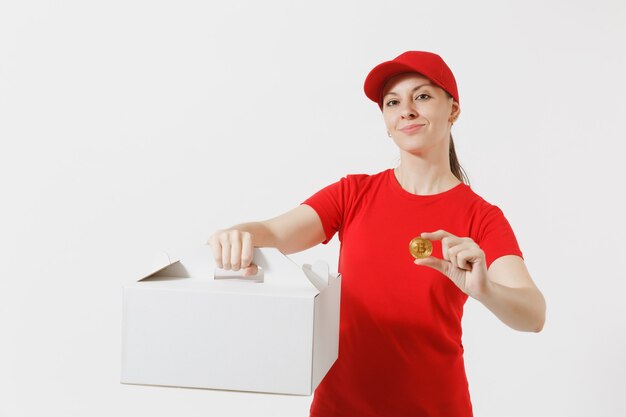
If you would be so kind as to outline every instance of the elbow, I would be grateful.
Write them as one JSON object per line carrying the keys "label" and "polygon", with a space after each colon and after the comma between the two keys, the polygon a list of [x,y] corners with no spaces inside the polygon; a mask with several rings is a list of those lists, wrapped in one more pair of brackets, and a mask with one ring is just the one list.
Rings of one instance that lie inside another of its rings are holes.
{"label": "elbow", "polygon": [[511,325],[510,327],[516,330],[521,332],[538,333],[542,331],[545,323],[545,319],[539,319],[515,326]]}
{"label": "elbow", "polygon": [[542,306],[540,314],[538,318],[535,322],[535,324],[532,330],[534,333],[538,333],[542,331],[544,327],[546,318],[546,308],[545,301],[542,296]]}
{"label": "elbow", "polygon": [[535,298],[532,303],[532,307],[529,312],[530,314],[528,318],[531,319],[527,323],[526,331],[537,333],[541,332],[544,327],[546,319],[546,302],[544,297],[542,293],[537,290]]}
{"label": "elbow", "polygon": [[546,316],[546,302],[544,297],[542,293],[541,296],[541,311],[540,318],[537,325],[535,329],[535,333],[538,333],[542,331],[545,324]]}
{"label": "elbow", "polygon": [[534,333],[538,333],[542,331],[545,323],[545,317],[535,319],[526,321],[522,323],[518,323],[517,325],[509,325],[512,329],[522,332]]}
{"label": "elbow", "polygon": [[545,300],[542,294],[538,292],[538,296],[525,306],[527,308],[515,310],[513,314],[515,321],[508,325],[517,331],[526,332],[538,333],[542,331],[544,327],[546,319],[546,305]]}
{"label": "elbow", "polygon": [[545,304],[543,304],[541,308],[536,310],[529,314],[523,322],[518,326],[517,330],[521,331],[526,332],[538,333],[542,331],[544,327],[546,318],[545,309]]}

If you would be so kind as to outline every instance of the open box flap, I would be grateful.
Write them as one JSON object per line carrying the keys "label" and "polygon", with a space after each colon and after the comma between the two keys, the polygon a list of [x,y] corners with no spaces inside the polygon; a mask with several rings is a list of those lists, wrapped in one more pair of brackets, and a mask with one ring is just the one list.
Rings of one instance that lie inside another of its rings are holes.
{"label": "open box flap", "polygon": [[179,259],[172,260],[169,255],[165,252],[160,252],[153,255],[144,271],[149,271],[139,279],[136,281],[142,281],[158,274],[174,265],[179,263]]}
{"label": "open box flap", "polygon": [[[266,292],[270,287],[281,287],[307,289],[316,294],[328,284],[328,266],[323,266],[319,261],[315,263],[315,267],[308,265],[301,267],[290,258],[275,248],[254,248],[254,263],[260,267],[259,274],[251,277],[244,277],[242,272],[228,271],[216,268],[210,246],[204,245],[188,251],[177,261],[167,263],[147,276],[139,280],[144,282],[153,281],[164,281],[173,282],[181,278],[189,278],[185,284],[180,286],[189,287],[191,282],[200,284],[204,288],[208,288],[206,282],[214,283],[216,288],[225,289],[231,288],[238,291],[242,289],[242,283],[251,285],[248,289],[252,291]],[[269,288],[259,289],[258,284]],[[232,285],[227,282],[231,281]]]}

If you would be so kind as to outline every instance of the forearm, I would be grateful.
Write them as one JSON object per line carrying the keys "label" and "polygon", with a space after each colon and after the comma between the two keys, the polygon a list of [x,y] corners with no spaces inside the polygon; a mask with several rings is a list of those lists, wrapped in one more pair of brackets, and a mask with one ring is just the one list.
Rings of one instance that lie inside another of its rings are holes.
{"label": "forearm", "polygon": [[301,251],[309,248],[324,241],[326,237],[324,231],[321,221],[314,209],[306,204],[302,204],[287,212],[279,216],[259,222],[252,222],[239,224],[230,228],[250,233],[252,236],[252,242],[255,247],[272,247],[276,248],[285,254],[289,254]]}
{"label": "forearm", "polygon": [[253,245],[256,247],[277,247],[277,241],[276,237],[273,233],[270,228],[266,226],[263,222],[248,222],[235,225],[226,230],[232,230],[234,229],[247,232],[251,234],[252,236]]}
{"label": "forearm", "polygon": [[545,314],[546,306],[544,297],[538,289],[531,287],[514,288],[490,281],[485,290],[477,299],[491,311],[503,322],[512,328],[520,331],[539,332],[543,327],[545,320]]}

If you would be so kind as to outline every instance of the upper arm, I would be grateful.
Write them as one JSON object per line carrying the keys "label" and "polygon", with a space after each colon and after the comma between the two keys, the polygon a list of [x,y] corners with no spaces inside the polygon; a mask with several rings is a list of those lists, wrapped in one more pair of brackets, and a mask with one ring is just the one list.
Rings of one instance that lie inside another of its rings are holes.
{"label": "upper arm", "polygon": [[268,220],[262,222],[270,231],[276,240],[276,247],[282,252],[286,254],[302,251],[318,244],[325,240],[325,233],[320,218],[314,209],[306,204],[303,204],[283,214]]}
{"label": "upper arm", "polygon": [[528,271],[524,261],[520,256],[512,255],[506,255],[499,257],[492,262],[488,270],[489,278],[492,281],[511,288],[537,288],[531,277]]}

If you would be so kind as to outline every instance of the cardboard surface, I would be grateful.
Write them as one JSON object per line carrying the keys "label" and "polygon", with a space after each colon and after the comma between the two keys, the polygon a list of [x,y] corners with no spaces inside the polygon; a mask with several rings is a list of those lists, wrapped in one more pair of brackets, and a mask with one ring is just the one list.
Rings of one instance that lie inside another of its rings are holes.
{"label": "cardboard surface", "polygon": [[216,271],[221,279],[216,279],[210,249],[207,245],[183,257],[182,262],[170,262],[153,274],[124,287],[122,383],[204,388],[305,395],[311,394],[338,356],[340,275],[329,273],[322,263],[300,266],[274,248],[255,249],[254,260],[263,270],[254,277],[224,277],[223,271]]}

